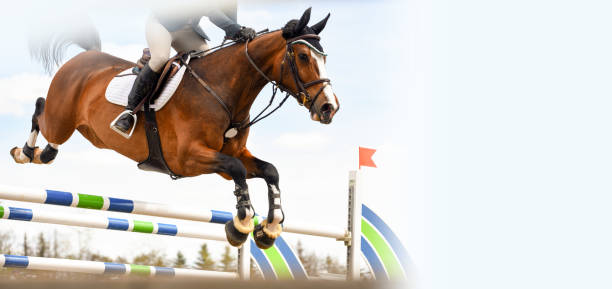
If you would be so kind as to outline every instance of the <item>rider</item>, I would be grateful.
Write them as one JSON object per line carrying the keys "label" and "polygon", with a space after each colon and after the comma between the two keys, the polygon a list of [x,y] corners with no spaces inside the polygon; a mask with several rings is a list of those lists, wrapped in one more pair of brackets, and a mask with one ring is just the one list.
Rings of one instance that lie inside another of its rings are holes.
{"label": "rider", "polygon": [[128,97],[128,102],[126,108],[111,125],[111,128],[128,139],[136,118],[134,108],[154,89],[162,70],[170,55],[170,46],[178,52],[186,52],[194,50],[206,50],[208,46],[206,41],[210,40],[198,24],[203,16],[207,16],[212,23],[225,31],[227,39],[239,41],[253,40],[257,33],[251,28],[242,26],[237,23],[237,7],[236,0],[204,1],[200,0],[187,5],[182,1],[174,3],[172,7],[166,7],[153,12],[146,23],[146,38],[151,54],[151,58],[138,75]]}

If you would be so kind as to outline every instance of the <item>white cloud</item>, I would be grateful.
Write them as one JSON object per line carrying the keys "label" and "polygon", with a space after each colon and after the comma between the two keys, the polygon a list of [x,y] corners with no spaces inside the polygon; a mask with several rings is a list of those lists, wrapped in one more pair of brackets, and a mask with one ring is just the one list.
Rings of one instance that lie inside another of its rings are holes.
{"label": "white cloud", "polygon": [[317,150],[322,148],[330,142],[329,137],[326,136],[318,132],[308,132],[306,133],[287,133],[282,135],[275,140],[275,144],[276,143],[290,149],[311,150]]}
{"label": "white cloud", "polygon": [[272,13],[267,10],[259,9],[245,10],[247,9],[239,9],[239,18],[238,16],[239,23],[253,27],[258,30],[266,28],[270,23],[270,19],[274,19]]}
{"label": "white cloud", "polygon": [[33,113],[35,100],[39,97],[46,97],[51,78],[41,74],[23,73],[4,78],[0,78],[0,91],[2,91],[2,95],[0,98],[0,115],[8,115],[21,116],[25,114]]}
{"label": "white cloud", "polygon": [[119,45],[112,43],[102,43],[102,51],[111,55],[133,62],[135,62],[141,57],[144,46],[140,44]]}
{"label": "white cloud", "polygon": [[117,157],[117,153],[110,150],[88,149],[90,150],[74,151],[70,151],[62,152],[62,159],[64,159],[68,162],[73,162],[75,163],[84,162],[91,166],[108,166],[123,165],[130,164],[130,161],[125,158]]}
{"label": "white cloud", "polygon": [[[46,97],[47,93],[52,77],[43,74],[29,73],[22,73],[2,78],[0,78],[0,90],[2,94],[0,97],[0,115],[24,116],[33,113],[35,100],[39,97]],[[143,46],[135,44],[129,45],[118,45],[110,43],[104,43],[102,47],[103,51],[112,55],[134,62],[138,60],[142,53]]]}

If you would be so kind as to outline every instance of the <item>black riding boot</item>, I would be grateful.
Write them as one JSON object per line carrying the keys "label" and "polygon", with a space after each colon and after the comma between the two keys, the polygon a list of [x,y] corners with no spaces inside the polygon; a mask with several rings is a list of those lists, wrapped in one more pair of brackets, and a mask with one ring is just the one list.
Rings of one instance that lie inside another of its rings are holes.
{"label": "black riding boot", "polygon": [[131,137],[132,128],[134,125],[136,117],[134,111],[135,107],[147,96],[151,93],[155,87],[160,76],[160,74],[152,70],[147,63],[143,68],[138,75],[128,97],[128,102],[125,111],[121,113],[113,123],[111,123],[111,128],[121,135],[127,138]]}

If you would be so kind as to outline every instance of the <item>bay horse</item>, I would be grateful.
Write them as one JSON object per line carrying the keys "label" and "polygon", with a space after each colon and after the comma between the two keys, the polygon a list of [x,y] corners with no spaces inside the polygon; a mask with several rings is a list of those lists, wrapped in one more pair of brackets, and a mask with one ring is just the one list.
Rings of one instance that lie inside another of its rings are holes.
{"label": "bay horse", "polygon": [[[317,36],[325,27],[329,15],[315,25],[309,26],[310,8],[297,20],[291,20],[281,30],[265,33],[246,43],[237,43],[192,60],[189,64],[194,73],[185,75],[171,100],[157,114],[159,134],[166,162],[170,170],[179,176],[192,177],[204,174],[217,173],[227,180],[234,180],[238,214],[224,225],[228,241],[232,246],[240,246],[247,238],[249,233],[254,232],[254,239],[260,248],[269,248],[281,233],[284,216],[280,201],[279,175],[274,165],[253,156],[246,146],[249,128],[241,129],[234,138],[225,139],[225,134],[230,124],[250,119],[250,109],[255,99],[266,84],[272,82],[288,92],[309,110],[312,120],[328,125],[339,108],[339,103],[331,88],[325,69],[326,58]],[[138,163],[148,158],[144,121],[139,121],[131,138],[127,140],[110,129],[109,124],[124,108],[107,101],[104,96],[107,85],[119,73],[136,64],[101,52],[93,45],[79,45],[86,50],[63,64],[53,78],[46,98],[37,99],[30,136],[23,148],[12,148],[11,154],[17,163],[49,164],[55,158],[59,147],[77,130],[97,148],[114,150]],[[253,218],[255,213],[250,201],[247,183],[247,178],[264,178],[268,187],[269,208],[266,220],[254,227]],[[44,150],[34,147],[39,131],[49,143]],[[57,49],[66,49],[66,45],[48,44],[52,55],[61,55]],[[204,80],[221,99],[221,104],[199,81]],[[100,43],[96,30],[94,42]],[[227,106],[229,113],[221,107],[222,102]]]}

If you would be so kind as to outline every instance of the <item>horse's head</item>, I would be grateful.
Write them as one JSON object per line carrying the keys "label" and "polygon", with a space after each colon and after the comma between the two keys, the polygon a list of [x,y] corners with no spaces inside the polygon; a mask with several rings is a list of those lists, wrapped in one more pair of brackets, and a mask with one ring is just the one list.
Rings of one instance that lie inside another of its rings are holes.
{"label": "horse's head", "polygon": [[333,91],[326,70],[325,64],[327,56],[322,48],[318,34],[323,30],[329,18],[329,14],[321,21],[311,26],[306,25],[309,23],[311,9],[309,7],[303,14],[299,20],[292,20],[287,23],[282,30],[282,36],[287,42],[287,50],[282,61],[281,68],[281,76],[279,82],[290,90],[292,95],[296,98],[299,103],[309,109],[312,120],[320,122],[324,124],[330,124],[339,107],[338,100]]}

